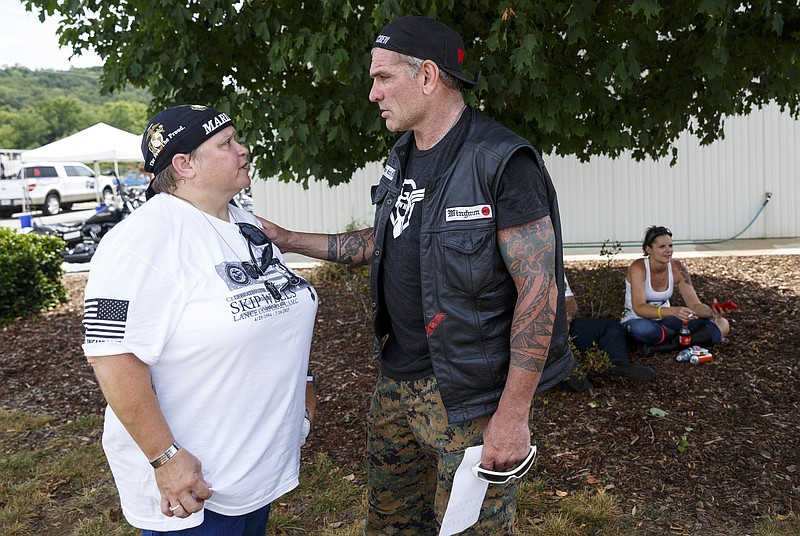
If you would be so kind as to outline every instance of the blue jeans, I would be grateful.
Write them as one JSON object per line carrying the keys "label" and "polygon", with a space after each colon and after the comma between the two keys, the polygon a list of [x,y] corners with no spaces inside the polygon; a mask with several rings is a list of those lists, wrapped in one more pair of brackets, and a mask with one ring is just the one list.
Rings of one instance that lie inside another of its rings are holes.
{"label": "blue jeans", "polygon": [[269,515],[271,504],[267,505],[255,511],[239,516],[227,516],[205,509],[203,523],[195,527],[181,530],[161,532],[150,530],[142,530],[142,536],[264,536]]}
{"label": "blue jeans", "polygon": [[569,334],[576,348],[581,351],[591,348],[594,343],[609,356],[609,359],[613,365],[625,366],[630,364],[625,333],[620,323],[616,320],[604,318],[576,318],[571,322]]}
{"label": "blue jeans", "polygon": [[[655,345],[668,342],[677,335],[683,323],[676,317],[668,317],[660,319],[634,318],[623,323],[623,327],[628,337],[637,342],[649,345]],[[701,318],[689,321],[688,326],[692,333],[703,327],[706,327],[714,343],[718,342],[722,336],[717,326],[711,319]]]}

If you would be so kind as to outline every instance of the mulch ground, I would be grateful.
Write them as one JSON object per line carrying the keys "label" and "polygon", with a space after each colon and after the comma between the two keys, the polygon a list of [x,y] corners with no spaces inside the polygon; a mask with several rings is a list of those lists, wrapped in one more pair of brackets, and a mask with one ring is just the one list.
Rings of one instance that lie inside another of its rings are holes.
{"label": "mulch ground", "polygon": [[[553,390],[536,397],[534,438],[540,450],[535,469],[551,491],[553,499],[581,489],[604,489],[620,498],[625,513],[621,534],[739,535],[751,532],[756,521],[767,514],[778,515],[800,511],[800,354],[797,343],[800,279],[797,255],[685,259],[701,299],[732,299],[741,307],[730,315],[733,328],[729,339],[713,348],[714,362],[698,365],[676,362],[673,355],[659,355],[647,359],[633,358],[656,369],[656,381],[642,384],[619,378],[590,376],[593,388],[580,394]],[[319,282],[320,305],[312,354],[319,398],[317,422],[305,451],[308,456],[324,451],[335,463],[361,472],[367,407],[378,368],[370,359],[372,338],[363,291],[354,291],[337,281]],[[17,321],[0,329],[0,405],[69,419],[82,414],[102,412],[104,404],[99,388],[81,352],[82,291],[86,274],[64,275],[71,297],[70,302],[34,319]],[[603,292],[597,292],[597,276],[605,267],[621,278],[627,262],[568,262],[568,277],[583,310],[602,309]]]}

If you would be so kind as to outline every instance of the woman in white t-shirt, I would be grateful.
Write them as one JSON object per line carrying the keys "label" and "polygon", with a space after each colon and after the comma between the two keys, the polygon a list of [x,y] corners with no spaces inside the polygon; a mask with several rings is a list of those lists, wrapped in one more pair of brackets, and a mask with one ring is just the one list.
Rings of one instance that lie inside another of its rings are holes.
{"label": "woman in white t-shirt", "polygon": [[[698,297],[687,269],[679,260],[673,258],[673,243],[671,230],[662,226],[653,226],[647,229],[643,243],[644,258],[635,260],[629,267],[626,277],[625,312],[621,321],[627,334],[631,339],[644,345],[643,353],[647,356],[657,352],[679,351],[682,347],[677,336],[683,323],[687,323],[692,336],[692,345],[711,346],[728,334],[730,326],[721,309],[703,304]],[[686,306],[671,306],[670,301],[676,286],[679,290]]]}
{"label": "woman in white t-shirt", "polygon": [[164,532],[191,535],[207,534],[264,535],[271,502],[297,485],[305,413],[313,420],[316,399],[307,366],[317,302],[315,289],[287,267],[252,215],[228,203],[236,193],[250,185],[247,149],[237,142],[235,129],[228,115],[203,106],[177,106],[155,115],[143,136],[144,170],[155,174],[148,190],[148,201],[106,235],[93,258],[85,294],[84,350],[108,402],[102,443],[116,482],[125,518],[147,536]]}

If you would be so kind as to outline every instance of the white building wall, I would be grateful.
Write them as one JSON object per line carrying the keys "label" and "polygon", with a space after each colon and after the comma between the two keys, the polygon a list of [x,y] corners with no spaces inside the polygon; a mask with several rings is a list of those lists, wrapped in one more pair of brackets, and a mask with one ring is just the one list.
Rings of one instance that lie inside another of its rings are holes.
{"label": "white building wall", "polygon": [[309,181],[309,188],[305,191],[301,185],[296,183],[285,183],[273,178],[266,181],[254,180],[251,190],[253,199],[253,212],[289,229],[303,231],[332,233],[341,231],[353,225],[360,228],[372,225],[373,213],[370,197],[370,186],[378,182],[383,165],[374,162],[357,171],[349,183],[331,187],[321,181]]}
{"label": "white building wall", "polygon": [[[738,238],[779,238],[800,237],[800,123],[773,105],[744,117],[729,118],[724,125],[725,138],[705,147],[700,147],[696,139],[686,134],[678,140],[678,162],[671,168],[668,158],[638,162],[626,157],[615,159],[600,156],[582,164],[574,157],[544,156],[559,195],[564,242],[570,244],[599,244],[606,240],[635,244],[640,242],[646,227],[655,223],[672,228],[676,241],[712,241],[730,238],[738,234]],[[338,232],[355,223],[363,227],[371,224],[373,211],[369,199],[370,186],[378,182],[383,165],[376,163],[357,171],[349,184],[329,188],[325,182],[311,181],[308,191],[297,184],[281,183],[275,179],[253,182],[254,211],[287,228],[304,231]],[[768,191],[773,197],[752,225],[742,232],[758,212]]]}
{"label": "white building wall", "polygon": [[574,157],[547,157],[546,161],[559,195],[564,237],[566,243],[600,243],[606,239],[623,242],[639,242],[647,226],[657,224],[671,227],[677,241],[719,240],[733,237],[746,228],[761,206],[768,191],[773,197],[752,225],[737,238],[776,238],[800,236],[800,219],[797,208],[800,197],[800,145],[800,123],[779,110],[776,105],[745,117],[729,118],[724,127],[725,138],[705,147],[700,147],[695,138],[686,134],[678,140],[678,161],[674,167],[669,167],[669,158],[637,162],[629,158],[598,157],[582,164]]}

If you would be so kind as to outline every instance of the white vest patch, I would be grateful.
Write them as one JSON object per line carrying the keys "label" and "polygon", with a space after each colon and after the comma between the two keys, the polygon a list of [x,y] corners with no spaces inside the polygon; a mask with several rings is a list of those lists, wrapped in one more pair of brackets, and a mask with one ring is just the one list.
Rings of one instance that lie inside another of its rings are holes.
{"label": "white vest patch", "polygon": [[477,206],[465,207],[458,207],[446,208],[446,219],[445,217],[446,222],[464,220],[489,219],[493,218],[493,211],[491,205],[475,205]]}
{"label": "white vest patch", "polygon": [[396,169],[386,164],[383,172],[383,176],[387,177],[388,179],[393,180],[395,176],[396,172]]}

